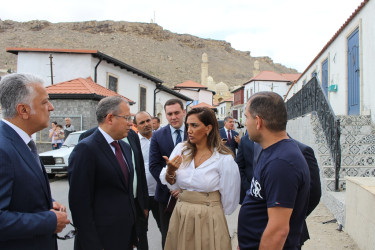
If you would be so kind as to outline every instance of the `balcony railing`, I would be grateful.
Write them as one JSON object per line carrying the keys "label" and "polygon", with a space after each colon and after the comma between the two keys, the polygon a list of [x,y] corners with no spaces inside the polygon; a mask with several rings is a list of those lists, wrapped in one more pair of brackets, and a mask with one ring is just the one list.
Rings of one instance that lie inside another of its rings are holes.
{"label": "balcony railing", "polygon": [[286,103],[288,114],[288,120],[297,117],[316,111],[317,114],[325,134],[330,151],[331,158],[335,167],[335,190],[339,192],[339,174],[341,165],[340,126],[340,120],[335,115],[332,108],[329,103],[326,96],[316,78],[314,77],[298,92],[291,98]]}

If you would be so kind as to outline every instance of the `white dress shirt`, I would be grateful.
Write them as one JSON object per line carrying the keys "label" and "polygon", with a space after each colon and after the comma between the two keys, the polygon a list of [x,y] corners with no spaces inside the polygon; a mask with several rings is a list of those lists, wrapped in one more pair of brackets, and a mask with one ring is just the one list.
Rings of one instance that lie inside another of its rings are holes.
{"label": "white dress shirt", "polygon": [[[10,122],[4,119],[2,119],[2,121],[11,127],[21,138],[25,143],[27,146],[29,142],[30,142],[31,138],[27,133],[17,126]],[[31,152],[31,149],[30,150]]]}
{"label": "white dress shirt", "polygon": [[[160,175],[160,179],[162,183],[167,185],[172,190],[179,189],[184,189],[189,191],[206,192],[212,192],[218,190],[221,195],[221,200],[225,214],[229,214],[233,213],[239,204],[240,192],[240,185],[241,181],[238,166],[234,160],[232,155],[226,155],[218,153],[216,148],[211,157],[195,169],[194,159],[190,162],[183,162],[176,172],[176,184],[171,185],[165,180],[166,171],[166,167],[163,168]],[[185,143],[178,143],[168,159],[171,159],[177,155],[181,155],[181,153]]]}
{"label": "white dress shirt", "polygon": [[[176,144],[177,137],[177,133],[174,132],[178,129],[176,129],[174,128],[170,125],[169,125],[171,132],[172,137],[174,145]],[[184,137],[185,125],[183,124],[179,129],[180,130],[181,140],[184,141]]]}
{"label": "white dress shirt", "polygon": [[144,162],[145,172],[147,181],[148,189],[148,195],[150,196],[154,196],[155,194],[157,183],[155,179],[152,175],[149,170],[149,151],[151,138],[149,139],[148,140],[145,136],[144,138],[139,132],[138,135],[140,140],[141,148],[143,156]]}

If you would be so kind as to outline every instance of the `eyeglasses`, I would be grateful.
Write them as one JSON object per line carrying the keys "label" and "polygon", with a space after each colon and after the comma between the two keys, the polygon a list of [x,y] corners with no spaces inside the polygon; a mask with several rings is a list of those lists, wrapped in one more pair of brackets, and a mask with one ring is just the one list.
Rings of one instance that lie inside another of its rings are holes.
{"label": "eyeglasses", "polygon": [[113,116],[124,118],[127,122],[131,122],[133,119],[133,117],[131,116],[126,116],[114,115],[113,113]]}
{"label": "eyeglasses", "polygon": [[62,237],[57,235],[56,234],[57,239],[61,240],[65,240],[74,238],[77,232],[77,231],[73,224],[71,222],[70,225],[72,225],[74,228],[74,230],[69,231],[66,235]]}

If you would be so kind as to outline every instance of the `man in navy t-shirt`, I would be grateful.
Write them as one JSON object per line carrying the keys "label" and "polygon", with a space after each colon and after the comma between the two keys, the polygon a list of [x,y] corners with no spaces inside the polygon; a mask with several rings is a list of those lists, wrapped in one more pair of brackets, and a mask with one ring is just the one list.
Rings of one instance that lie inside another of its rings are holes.
{"label": "man in navy t-shirt", "polygon": [[259,92],[252,96],[247,104],[245,113],[247,129],[251,140],[259,143],[263,149],[254,170],[254,174],[250,188],[247,192],[240,211],[238,223],[238,237],[240,249],[298,249],[300,242],[301,232],[307,209],[310,184],[310,177],[307,163],[295,142],[288,137],[286,132],[287,114],[284,101],[278,94],[271,92]]}

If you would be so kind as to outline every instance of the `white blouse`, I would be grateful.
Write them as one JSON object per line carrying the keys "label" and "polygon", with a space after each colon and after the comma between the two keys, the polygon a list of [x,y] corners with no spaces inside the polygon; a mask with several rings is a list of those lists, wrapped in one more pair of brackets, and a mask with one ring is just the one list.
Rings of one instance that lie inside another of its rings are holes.
{"label": "white blouse", "polygon": [[[238,166],[231,155],[226,155],[218,153],[216,148],[211,157],[195,169],[194,159],[189,163],[183,161],[176,173],[176,184],[171,185],[165,180],[166,171],[166,167],[163,168],[160,174],[160,179],[162,183],[167,185],[170,190],[183,189],[190,191],[205,192],[212,192],[218,190],[220,191],[224,214],[232,214],[239,204],[240,192],[240,185],[241,181]],[[169,158],[170,159],[174,158],[176,155],[180,155],[184,146],[184,141],[175,147]],[[188,152],[184,152],[185,155]]]}

